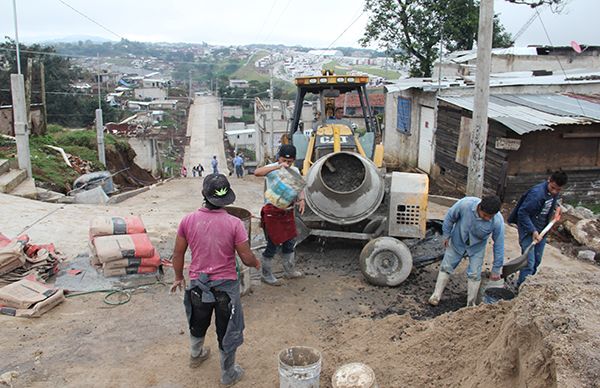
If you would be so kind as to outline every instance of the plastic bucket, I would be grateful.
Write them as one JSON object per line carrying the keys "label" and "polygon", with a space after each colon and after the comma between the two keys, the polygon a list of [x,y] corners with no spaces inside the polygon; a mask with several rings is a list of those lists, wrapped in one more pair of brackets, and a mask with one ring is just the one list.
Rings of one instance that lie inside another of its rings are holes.
{"label": "plastic bucket", "polygon": [[357,363],[352,363],[346,364],[338,368],[332,377],[332,388],[378,388],[374,372],[368,365],[356,362]]}
{"label": "plastic bucket", "polygon": [[305,183],[303,179],[300,175],[290,168],[281,168],[272,172],[267,175],[268,184],[265,193],[266,200],[275,206],[282,209],[288,208],[305,186]]}
{"label": "plastic bucket", "polygon": [[294,346],[281,351],[278,358],[279,364],[280,388],[318,388],[321,369],[321,353],[317,350],[313,348],[301,346]]}
{"label": "plastic bucket", "polygon": [[488,304],[492,304],[497,302],[501,300],[511,300],[516,296],[513,292],[505,288],[492,287],[485,290],[483,298],[483,303]]}
{"label": "plastic bucket", "polygon": [[[236,268],[238,273],[238,277],[240,281],[240,293],[242,296],[247,294],[250,290],[251,284],[251,279],[250,268],[245,266],[241,261],[241,260],[236,254]],[[246,209],[232,206],[228,206],[224,208],[229,214],[241,219],[247,231],[249,242],[251,238],[251,212]]]}

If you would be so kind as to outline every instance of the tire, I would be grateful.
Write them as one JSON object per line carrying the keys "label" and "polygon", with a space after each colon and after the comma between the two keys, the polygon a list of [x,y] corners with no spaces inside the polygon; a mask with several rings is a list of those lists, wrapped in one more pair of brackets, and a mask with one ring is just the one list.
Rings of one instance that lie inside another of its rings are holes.
{"label": "tire", "polygon": [[368,282],[374,285],[381,286],[397,286],[403,282],[410,274],[412,269],[412,256],[407,246],[401,241],[391,237],[379,237],[369,242],[362,250],[360,256],[360,263],[361,271]]}

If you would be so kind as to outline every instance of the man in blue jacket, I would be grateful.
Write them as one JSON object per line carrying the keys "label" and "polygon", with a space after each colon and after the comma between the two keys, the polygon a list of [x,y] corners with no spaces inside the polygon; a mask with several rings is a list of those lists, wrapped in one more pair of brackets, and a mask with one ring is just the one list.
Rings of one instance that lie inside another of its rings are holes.
{"label": "man in blue jacket", "polygon": [[552,218],[560,218],[560,207],[558,202],[562,188],[567,184],[568,178],[566,173],[562,171],[556,171],[545,181],[534,186],[521,196],[519,201],[509,216],[508,221],[510,223],[517,224],[518,230],[519,242],[523,253],[532,242],[536,243],[533,250],[532,248],[528,255],[528,266],[520,271],[518,282],[518,286],[524,281],[527,276],[535,274],[541,262],[544,249],[545,248],[546,238],[540,238],[539,234],[546,226]]}
{"label": "man in blue jacket", "polygon": [[502,216],[499,212],[502,201],[496,196],[488,196],[481,199],[474,197],[465,197],[454,204],[449,210],[444,219],[443,228],[444,244],[446,248],[436,283],[434,292],[428,302],[434,306],[438,305],[450,276],[464,257],[469,257],[469,264],[467,270],[468,285],[467,290],[467,306],[473,306],[475,303],[481,279],[481,274],[487,240],[491,236],[494,242],[494,256],[491,279],[499,280],[504,258],[504,221]]}

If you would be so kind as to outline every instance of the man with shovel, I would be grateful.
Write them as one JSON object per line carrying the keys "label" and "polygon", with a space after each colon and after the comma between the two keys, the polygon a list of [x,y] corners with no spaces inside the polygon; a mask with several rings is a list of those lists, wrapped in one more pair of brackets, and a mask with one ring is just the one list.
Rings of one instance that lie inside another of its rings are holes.
{"label": "man with shovel", "polygon": [[562,188],[567,184],[568,178],[566,173],[562,171],[555,171],[548,179],[534,186],[521,196],[517,204],[511,213],[508,218],[508,223],[517,224],[518,229],[519,241],[523,254],[533,242],[534,247],[528,251],[528,265],[519,272],[518,287],[530,275],[534,275],[541,263],[546,241],[545,236],[540,236],[540,233],[553,218],[556,222],[560,217],[560,207],[558,202]]}
{"label": "man with shovel", "polygon": [[444,244],[446,248],[436,283],[434,292],[428,302],[434,306],[438,305],[442,294],[449,280],[450,276],[464,257],[469,257],[469,264],[467,270],[468,285],[467,290],[467,306],[475,305],[481,279],[481,274],[487,241],[490,235],[494,242],[494,258],[490,280],[499,280],[504,258],[504,221],[500,212],[501,200],[496,196],[488,196],[481,199],[474,197],[465,197],[454,204],[449,210],[444,219],[443,226]]}

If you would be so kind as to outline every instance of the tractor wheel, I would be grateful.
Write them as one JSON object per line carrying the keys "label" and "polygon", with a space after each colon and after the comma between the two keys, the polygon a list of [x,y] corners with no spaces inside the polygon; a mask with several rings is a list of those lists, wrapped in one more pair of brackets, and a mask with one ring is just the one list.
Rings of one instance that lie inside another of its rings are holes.
{"label": "tractor wheel", "polygon": [[410,274],[412,269],[412,256],[410,251],[406,245],[401,241],[391,237],[379,237],[369,242],[362,250],[360,256],[360,263],[361,271],[369,283],[380,286],[397,286],[403,282]]}

